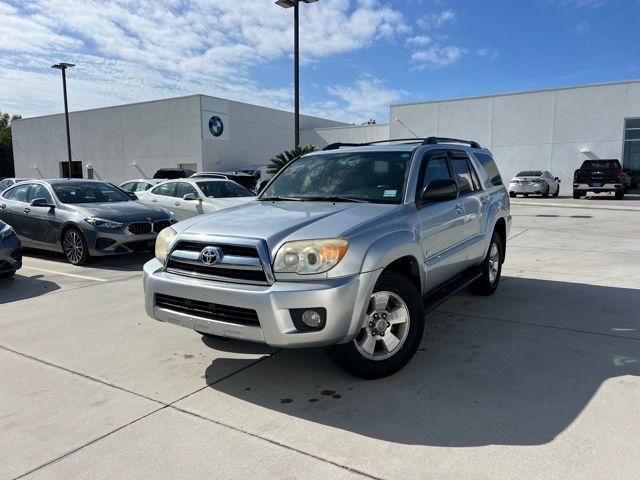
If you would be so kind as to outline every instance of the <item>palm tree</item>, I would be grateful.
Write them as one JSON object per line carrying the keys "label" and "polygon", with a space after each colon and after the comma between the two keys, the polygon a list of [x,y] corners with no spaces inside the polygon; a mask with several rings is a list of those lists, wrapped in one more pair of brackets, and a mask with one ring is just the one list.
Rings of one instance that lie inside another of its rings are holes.
{"label": "palm tree", "polygon": [[297,147],[292,150],[287,150],[277,155],[271,159],[271,163],[268,167],[268,172],[273,175],[277,173],[289,163],[294,160],[301,156],[318,150],[316,146],[312,145],[308,145],[303,147]]}

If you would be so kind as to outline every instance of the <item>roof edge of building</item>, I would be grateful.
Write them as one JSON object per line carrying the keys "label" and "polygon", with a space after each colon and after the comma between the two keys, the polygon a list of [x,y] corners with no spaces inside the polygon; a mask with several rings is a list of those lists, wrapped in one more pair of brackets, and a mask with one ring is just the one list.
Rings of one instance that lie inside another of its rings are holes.
{"label": "roof edge of building", "polygon": [[389,126],[389,125],[388,121],[387,123],[380,123],[364,125],[359,125],[349,124],[331,127],[322,127],[312,129],[315,131],[328,130],[344,129],[355,128],[366,128],[382,126]]}

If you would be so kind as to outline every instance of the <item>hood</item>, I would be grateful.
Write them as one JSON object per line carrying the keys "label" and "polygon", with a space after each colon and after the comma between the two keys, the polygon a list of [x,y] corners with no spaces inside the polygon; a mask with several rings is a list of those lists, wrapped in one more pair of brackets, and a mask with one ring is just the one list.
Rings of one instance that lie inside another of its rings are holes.
{"label": "hood", "polygon": [[230,208],[236,206],[255,201],[256,197],[228,197],[226,198],[209,198],[205,200],[219,208],[222,209]]}
{"label": "hood", "polygon": [[169,218],[170,214],[165,210],[161,208],[147,205],[137,201],[130,201],[126,202],[89,203],[85,204],[64,204],[67,209],[76,211],[88,216],[93,216],[110,220],[130,222],[133,221],[149,221],[146,219],[151,219],[150,221],[160,220]]}
{"label": "hood", "polygon": [[230,209],[180,222],[174,228],[181,233],[207,235],[214,235],[256,238],[265,239],[271,250],[285,241],[338,237],[346,231],[364,222],[398,208],[398,205],[366,203],[297,202],[252,202]]}

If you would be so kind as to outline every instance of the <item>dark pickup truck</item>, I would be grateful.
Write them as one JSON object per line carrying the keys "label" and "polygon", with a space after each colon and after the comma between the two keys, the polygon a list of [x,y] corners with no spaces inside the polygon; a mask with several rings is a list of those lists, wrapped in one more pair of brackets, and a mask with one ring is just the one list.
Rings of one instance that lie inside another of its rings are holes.
{"label": "dark pickup truck", "polygon": [[589,192],[597,193],[614,192],[616,199],[623,199],[624,196],[629,186],[629,178],[623,170],[619,160],[615,159],[610,159],[600,160],[588,160],[584,161],[581,167],[574,172],[573,193],[573,198],[577,199],[584,196]]}

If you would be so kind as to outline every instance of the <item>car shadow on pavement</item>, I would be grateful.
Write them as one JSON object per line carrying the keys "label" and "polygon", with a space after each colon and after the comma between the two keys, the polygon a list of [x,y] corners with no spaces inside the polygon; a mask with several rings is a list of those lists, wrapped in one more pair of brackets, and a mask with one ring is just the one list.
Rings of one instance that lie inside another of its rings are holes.
{"label": "car shadow on pavement", "polygon": [[60,289],[61,287],[56,283],[43,279],[43,275],[39,274],[28,276],[22,275],[19,270],[15,277],[0,279],[0,304],[37,297]]}
{"label": "car shadow on pavement", "polygon": [[[154,256],[151,252],[139,252],[126,255],[98,257],[92,257],[88,263],[83,267],[77,268],[90,268],[117,271],[141,271],[144,264]],[[23,249],[23,256],[64,264],[69,264],[63,254],[49,251],[32,249]]]}
{"label": "car shadow on pavement", "polygon": [[[274,413],[257,413],[251,421],[258,429],[281,419],[278,413],[372,438],[404,444],[458,447],[489,445],[538,445],[548,443],[564,431],[580,414],[606,380],[627,375],[640,376],[640,294],[639,290],[506,277],[503,288],[493,297],[476,297],[463,292],[429,315],[425,335],[417,355],[404,370],[390,377],[375,381],[365,381],[350,376],[331,364],[321,350],[284,350],[238,374],[209,386],[217,392],[263,408],[248,410],[258,412],[268,409]],[[206,373],[211,379],[215,377],[217,362],[231,359],[219,359],[210,364]],[[216,405],[213,401],[201,414],[216,417]]]}

